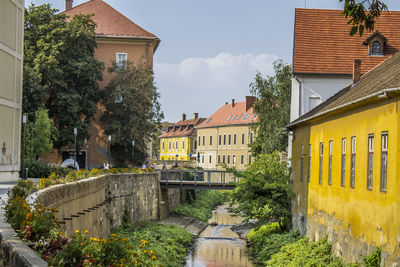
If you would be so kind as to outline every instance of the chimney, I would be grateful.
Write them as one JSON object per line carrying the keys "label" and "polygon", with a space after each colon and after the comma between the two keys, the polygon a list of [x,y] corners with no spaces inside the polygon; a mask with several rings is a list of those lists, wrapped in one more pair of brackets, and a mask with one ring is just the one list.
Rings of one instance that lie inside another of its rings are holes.
{"label": "chimney", "polygon": [[186,119],[186,114],[184,112],[182,115],[182,121],[185,121]]}
{"label": "chimney", "polygon": [[254,96],[246,96],[246,112],[251,106],[252,108],[252,106],[255,102],[256,101],[256,97]]}
{"label": "chimney", "polygon": [[235,100],[233,98],[232,100],[232,108],[233,108],[235,104]]}
{"label": "chimney", "polygon": [[72,9],[73,1],[74,0],[66,0],[65,5],[65,9],[66,11],[70,9]]}
{"label": "chimney", "polygon": [[353,84],[354,84],[360,81],[361,73],[361,60],[359,59],[354,59],[353,66]]}
{"label": "chimney", "polygon": [[194,113],[194,119],[198,119],[198,113]]}
{"label": "chimney", "polygon": [[225,102],[225,105],[228,105],[228,102]]}

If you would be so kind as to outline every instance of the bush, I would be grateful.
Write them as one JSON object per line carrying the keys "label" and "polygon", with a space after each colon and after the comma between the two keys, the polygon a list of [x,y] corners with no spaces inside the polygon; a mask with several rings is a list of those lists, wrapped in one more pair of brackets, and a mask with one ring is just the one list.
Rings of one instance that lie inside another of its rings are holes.
{"label": "bush", "polygon": [[364,257],[363,260],[363,264],[364,262],[365,267],[378,267],[380,266],[381,258],[381,251],[382,250],[378,249],[377,250],[373,252],[369,255]]}
{"label": "bush", "polygon": [[[72,170],[55,166],[35,160],[31,159],[26,159],[25,164],[25,168],[28,168],[28,173],[29,177],[36,178],[41,178],[50,176],[52,172],[56,173],[60,175],[65,175]],[[20,173],[21,177],[23,176]]]}
{"label": "bush", "polygon": [[217,206],[222,204],[228,200],[225,194],[219,191],[213,190],[202,190],[195,193],[195,199],[190,203],[185,203],[178,206],[172,211],[173,213],[185,216],[192,217],[205,222],[212,217],[212,210]]}
{"label": "bush", "polygon": [[340,267],[344,265],[339,259],[331,255],[331,244],[325,239],[315,242],[309,242],[306,237],[302,238],[296,242],[282,247],[279,252],[271,256],[271,259],[265,262],[266,266],[282,267],[313,266],[319,266]]}

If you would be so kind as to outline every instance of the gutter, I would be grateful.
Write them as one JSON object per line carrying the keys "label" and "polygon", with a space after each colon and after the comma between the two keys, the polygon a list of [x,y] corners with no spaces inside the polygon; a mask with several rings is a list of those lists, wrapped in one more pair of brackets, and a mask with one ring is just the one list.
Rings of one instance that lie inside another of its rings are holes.
{"label": "gutter", "polygon": [[394,88],[390,88],[381,90],[371,94],[352,101],[336,107],[329,109],[325,111],[303,119],[294,123],[289,124],[284,128],[289,129],[304,122],[308,121],[334,111],[347,107],[351,105],[356,104],[373,97],[378,96],[378,98],[384,98],[388,96],[388,93],[399,91],[400,91],[400,87],[396,87]]}
{"label": "gutter", "polygon": [[160,43],[160,39],[158,37],[154,37],[138,36],[119,36],[107,35],[97,34],[94,36],[101,38],[119,39],[130,39],[145,40],[149,40],[156,41],[156,44],[154,48],[154,52],[156,51]]}

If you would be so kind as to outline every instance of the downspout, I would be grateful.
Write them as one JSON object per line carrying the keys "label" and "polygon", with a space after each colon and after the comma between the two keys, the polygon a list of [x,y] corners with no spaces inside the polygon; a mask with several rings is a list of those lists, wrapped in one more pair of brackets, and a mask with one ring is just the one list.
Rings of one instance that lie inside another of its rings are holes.
{"label": "downspout", "polygon": [[298,110],[299,108],[298,112],[299,116],[298,116],[299,118],[302,114],[301,115],[302,105],[302,100],[303,90],[303,86],[302,84],[295,74],[293,74],[294,79],[299,83],[299,105]]}

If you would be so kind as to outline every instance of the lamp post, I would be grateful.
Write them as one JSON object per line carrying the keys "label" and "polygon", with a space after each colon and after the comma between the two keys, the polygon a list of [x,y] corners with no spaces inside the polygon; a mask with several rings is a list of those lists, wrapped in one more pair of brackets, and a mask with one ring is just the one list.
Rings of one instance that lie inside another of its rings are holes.
{"label": "lamp post", "polygon": [[24,179],[28,178],[26,177],[25,164],[24,166],[25,160],[25,131],[27,119],[26,115],[23,115],[22,118],[23,134],[22,139],[22,178]]}
{"label": "lamp post", "polygon": [[74,140],[74,170],[76,170],[76,165],[77,153],[76,149],[77,150],[76,144],[77,132],[77,128],[73,128]]}
{"label": "lamp post", "polygon": [[110,162],[112,161],[110,161],[111,155],[110,156],[111,142],[111,135],[108,135],[108,163],[110,166]]}
{"label": "lamp post", "polygon": [[132,168],[134,165],[134,148],[135,142],[136,141],[132,140]]}

